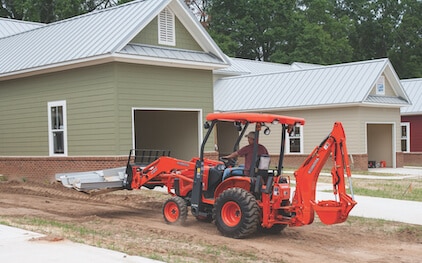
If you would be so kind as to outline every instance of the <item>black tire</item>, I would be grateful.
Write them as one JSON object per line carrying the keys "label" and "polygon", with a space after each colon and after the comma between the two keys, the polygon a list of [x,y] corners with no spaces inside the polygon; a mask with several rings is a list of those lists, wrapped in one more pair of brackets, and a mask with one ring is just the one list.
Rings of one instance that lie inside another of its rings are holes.
{"label": "black tire", "polygon": [[217,199],[215,204],[214,213],[215,223],[219,231],[225,236],[233,238],[244,238],[256,232],[260,220],[259,217],[259,207],[254,196],[247,191],[241,188],[230,188],[222,193]]}
{"label": "black tire", "polygon": [[187,218],[187,206],[186,201],[182,198],[178,196],[174,196],[166,201],[163,206],[162,210],[164,219],[166,223],[171,224],[179,224],[181,225],[185,223]]}

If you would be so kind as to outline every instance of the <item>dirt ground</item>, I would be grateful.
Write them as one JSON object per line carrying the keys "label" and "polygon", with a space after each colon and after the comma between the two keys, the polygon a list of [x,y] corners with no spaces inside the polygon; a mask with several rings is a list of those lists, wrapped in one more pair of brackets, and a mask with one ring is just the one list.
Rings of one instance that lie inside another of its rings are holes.
{"label": "dirt ground", "polygon": [[184,226],[166,224],[162,217],[162,204],[170,196],[161,192],[148,190],[120,191],[91,195],[65,188],[58,182],[46,182],[42,184],[30,182],[7,181],[0,183],[0,223],[12,225],[47,234],[51,242],[58,242],[63,239],[69,239],[74,241],[116,250],[132,255],[138,255],[167,262],[343,262],[422,262],[422,227],[418,226],[384,221],[350,217],[345,223],[330,226],[324,225],[317,220],[312,225],[296,228],[288,227],[282,233],[275,235],[256,234],[246,239],[237,240],[221,236],[214,224],[198,221],[189,214],[187,222]]}

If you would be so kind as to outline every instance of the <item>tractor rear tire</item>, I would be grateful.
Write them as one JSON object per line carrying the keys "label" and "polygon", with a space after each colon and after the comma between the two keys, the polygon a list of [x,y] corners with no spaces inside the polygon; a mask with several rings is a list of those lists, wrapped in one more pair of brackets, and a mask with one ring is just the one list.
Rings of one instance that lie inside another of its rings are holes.
{"label": "tractor rear tire", "polygon": [[256,232],[259,221],[259,207],[254,196],[249,192],[241,188],[230,188],[220,194],[215,203],[214,212],[215,223],[218,229],[224,236],[238,239],[246,237]]}
{"label": "tractor rear tire", "polygon": [[163,206],[162,210],[164,219],[168,224],[178,224],[183,225],[185,222],[187,218],[187,206],[186,201],[182,198],[178,196],[174,196],[166,201]]}

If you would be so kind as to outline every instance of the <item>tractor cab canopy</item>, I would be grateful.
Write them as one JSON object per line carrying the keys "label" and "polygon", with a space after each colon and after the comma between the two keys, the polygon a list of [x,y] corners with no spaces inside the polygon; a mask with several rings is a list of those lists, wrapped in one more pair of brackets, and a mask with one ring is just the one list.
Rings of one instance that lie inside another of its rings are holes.
{"label": "tractor cab canopy", "polygon": [[221,121],[238,122],[245,124],[246,123],[269,123],[278,124],[276,123],[294,126],[295,125],[304,125],[306,121],[302,118],[299,118],[280,115],[272,114],[248,113],[235,113],[229,112],[231,113],[212,113],[207,115],[206,118],[207,121],[212,121],[217,120]]}
{"label": "tractor cab canopy", "polygon": [[[255,124],[254,133],[255,138],[254,143],[253,163],[256,163],[258,159],[258,153],[257,155],[259,133],[260,133],[262,127],[265,127],[264,134],[269,134],[269,129],[265,124],[278,124],[282,125],[282,133],[279,162],[278,167],[278,173],[281,173],[284,152],[285,136],[285,131],[289,132],[294,131],[294,127],[298,125],[304,125],[305,121],[303,118],[299,118],[280,115],[273,114],[251,113],[240,113],[230,112],[228,113],[212,113],[207,115],[206,118],[205,128],[209,129],[201,148],[201,160],[203,157],[203,152],[205,144],[215,124],[219,122],[232,122],[237,128],[239,135],[233,147],[233,151],[237,151],[239,148],[239,144],[245,133],[250,123],[251,124]],[[251,169],[249,174],[253,176],[255,172]]]}

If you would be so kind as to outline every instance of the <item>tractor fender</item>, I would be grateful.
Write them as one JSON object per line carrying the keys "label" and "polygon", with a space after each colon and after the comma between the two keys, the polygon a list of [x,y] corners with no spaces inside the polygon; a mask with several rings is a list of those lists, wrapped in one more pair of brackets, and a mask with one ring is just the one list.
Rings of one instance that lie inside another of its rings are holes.
{"label": "tractor fender", "polygon": [[241,188],[249,192],[251,192],[251,178],[246,176],[233,176],[223,181],[217,186],[215,191],[214,194],[214,198],[217,199],[220,194],[226,190],[230,188]]}

